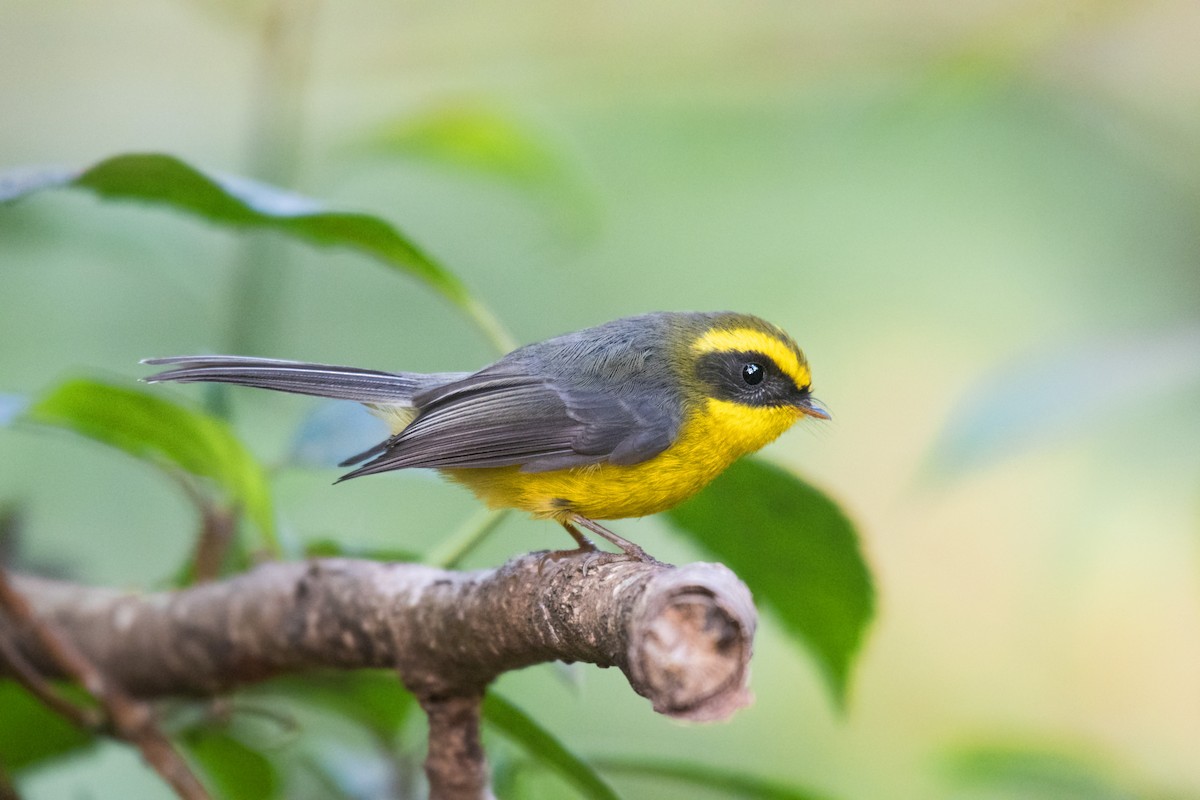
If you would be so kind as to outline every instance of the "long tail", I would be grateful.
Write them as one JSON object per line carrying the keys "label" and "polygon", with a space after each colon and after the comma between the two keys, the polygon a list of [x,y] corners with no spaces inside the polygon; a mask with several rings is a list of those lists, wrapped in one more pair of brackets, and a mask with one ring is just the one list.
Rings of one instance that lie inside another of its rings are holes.
{"label": "long tail", "polygon": [[144,378],[145,382],[218,382],[328,398],[353,400],[370,404],[409,405],[414,394],[466,376],[468,373],[392,373],[356,368],[261,358],[216,355],[212,356],[188,356],[148,359],[141,363],[158,366],[169,364],[172,368]]}

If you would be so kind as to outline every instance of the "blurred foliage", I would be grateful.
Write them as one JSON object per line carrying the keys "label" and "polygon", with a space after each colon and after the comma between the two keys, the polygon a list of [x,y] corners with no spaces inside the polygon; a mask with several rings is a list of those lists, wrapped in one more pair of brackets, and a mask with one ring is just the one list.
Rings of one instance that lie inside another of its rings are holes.
{"label": "blurred foliage", "polygon": [[395,548],[381,549],[355,547],[332,539],[311,539],[304,544],[302,556],[306,558],[334,557],[361,558],[387,562],[413,562],[421,560],[420,555],[410,551]]}
{"label": "blurred foliage", "polygon": [[961,746],[946,756],[945,766],[949,775],[972,798],[1027,800],[1190,800],[1197,796],[1156,789],[1134,788],[1134,781],[1120,774],[1111,761],[1061,746],[1042,746],[1031,742],[1021,743],[980,742]]}
{"label": "blurred foliage", "polygon": [[0,505],[0,568],[6,567],[10,568],[14,565],[19,548],[19,540],[21,529],[21,521],[20,510],[17,504],[9,502]]}
{"label": "blurred foliage", "polygon": [[415,113],[410,113],[383,125],[365,141],[364,154],[402,159],[455,171],[473,179],[482,178],[517,189],[536,203],[539,211],[578,239],[594,233],[597,224],[595,202],[578,172],[544,133],[495,103],[484,100],[464,100],[444,103]]}
{"label": "blurred foliage", "polygon": [[599,800],[616,800],[616,793],[592,766],[571,752],[550,733],[522,710],[493,691],[485,698],[483,710],[485,722],[522,747],[529,758],[539,765],[558,774],[583,797]]}
{"label": "blurred foliage", "polygon": [[603,759],[596,764],[603,772],[615,775],[653,780],[657,783],[676,783],[696,789],[719,793],[724,796],[749,800],[822,800],[828,796],[741,772],[688,761],[654,761],[642,759]]}
{"label": "blurred foliage", "polygon": [[179,741],[190,758],[200,766],[202,774],[206,776],[216,796],[228,800],[271,800],[280,796],[280,777],[271,761],[258,751],[240,741],[228,732],[212,727],[195,727],[179,735]]}
{"label": "blurred foliage", "polygon": [[[90,732],[82,730],[48,709],[42,702],[13,681],[0,680],[0,741],[0,770],[19,777],[21,771],[39,766],[45,762],[77,752],[93,743],[96,737]],[[68,695],[81,699],[85,696],[82,692],[73,693],[67,688]]]}
{"label": "blurred foliage", "polygon": [[987,465],[999,458],[1016,455],[1028,449],[1063,440],[1067,436],[1102,426],[1115,417],[1149,415],[1182,392],[1200,386],[1200,327],[1191,325],[1153,335],[1137,331],[1120,338],[1089,342],[1068,351],[1031,354],[984,377],[948,421],[932,451],[933,467],[943,474],[959,473]]}
{"label": "blurred foliage", "polygon": [[456,168],[473,177],[489,177],[533,192],[548,191],[568,180],[570,169],[560,158],[557,151],[534,134],[529,127],[514,120],[510,112],[493,105],[467,102],[443,105],[417,114],[409,114],[384,126],[368,140],[368,149],[387,156],[399,156]]}
{"label": "blurred foliage", "polygon": [[477,302],[459,280],[385,220],[368,214],[326,211],[318,202],[245,177],[207,174],[176,158],[160,154],[126,154],[106,159],[78,173],[63,169],[21,168],[8,177],[0,174],[0,203],[13,201],[42,190],[60,187],[76,187],[90,190],[107,199],[134,200],[192,214],[217,224],[237,228],[264,228],[313,244],[352,248],[391,267],[416,277],[465,311],[501,350],[511,349],[512,340],[487,309]]}
{"label": "blurred foliage", "polygon": [[21,419],[38,424],[63,428],[108,445],[162,468],[182,483],[204,513],[211,501],[204,488],[209,481],[226,496],[218,503],[230,509],[243,509],[259,530],[269,551],[276,552],[274,517],[265,472],[223,421],[197,410],[190,409],[148,391],[76,378],[60,385],[32,403]]}
{"label": "blurred foliage", "polygon": [[318,706],[355,722],[386,747],[394,746],[403,726],[416,709],[415,698],[402,686],[395,673],[388,671],[361,670],[353,673],[321,672],[298,676],[277,677],[250,692],[251,696],[260,695],[286,697],[303,704]]}
{"label": "blurred foliage", "polygon": [[317,405],[296,428],[282,465],[290,467],[331,468],[389,436],[387,425],[363,406],[349,401],[330,401]]}

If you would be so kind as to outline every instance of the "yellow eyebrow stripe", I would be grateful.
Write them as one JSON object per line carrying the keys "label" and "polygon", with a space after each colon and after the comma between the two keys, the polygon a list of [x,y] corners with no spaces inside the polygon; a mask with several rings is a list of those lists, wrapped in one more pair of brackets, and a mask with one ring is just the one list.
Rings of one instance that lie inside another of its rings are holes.
{"label": "yellow eyebrow stripe", "polygon": [[760,352],[773,360],[775,364],[795,381],[798,387],[806,387],[812,382],[808,366],[801,362],[792,348],[778,338],[763,331],[750,328],[722,329],[715,328],[707,331],[693,343],[693,350],[698,355],[714,352],[747,351]]}

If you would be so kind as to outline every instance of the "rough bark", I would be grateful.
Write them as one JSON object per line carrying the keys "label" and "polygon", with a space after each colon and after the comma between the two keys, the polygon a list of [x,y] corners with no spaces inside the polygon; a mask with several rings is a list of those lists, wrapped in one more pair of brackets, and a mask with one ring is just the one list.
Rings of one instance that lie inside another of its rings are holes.
{"label": "rough bark", "polygon": [[[12,581],[38,614],[64,633],[98,670],[130,696],[212,695],[275,675],[319,668],[393,667],[427,712],[430,722],[430,745],[426,766],[433,796],[441,798],[489,798],[486,761],[478,737],[480,702],[487,684],[503,672],[546,661],[582,661],[621,668],[635,691],[649,699],[658,712],[681,718],[705,720],[725,718],[750,700],[746,685],[756,617],[747,588],[721,564],[693,564],[679,568],[598,552],[566,555],[539,553],[519,557],[494,570],[454,573],[418,565],[335,559],[265,564],[235,578],[175,592],[140,595],[19,575]],[[0,636],[14,642],[25,659],[49,676],[62,669],[28,631],[0,614]]]}

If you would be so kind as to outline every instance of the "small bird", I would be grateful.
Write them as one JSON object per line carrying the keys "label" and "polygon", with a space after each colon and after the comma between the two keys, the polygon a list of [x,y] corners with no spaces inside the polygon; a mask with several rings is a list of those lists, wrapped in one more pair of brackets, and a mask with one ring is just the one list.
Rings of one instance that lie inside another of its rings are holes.
{"label": "small bird", "polygon": [[752,315],[728,312],[701,313],[661,312],[624,318],[522,347],[475,373],[399,373],[281,360],[231,356],[190,356],[148,359],[142,363],[172,367],[144,379],[149,382],[216,382],[361,402],[391,425],[392,436],[340,465],[360,465],[339,480],[412,467],[432,468],[468,488],[492,508],[516,508],[561,523],[583,551],[595,548],[579,527],[592,531],[635,558],[653,561],[642,549],[595,521],[650,515],[673,507],[701,490],[738,458],[764,447],[804,416],[827,420],[830,415],[812,399],[810,370],[803,352],[783,330]]}

